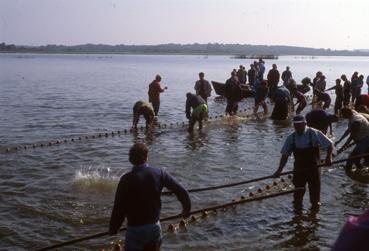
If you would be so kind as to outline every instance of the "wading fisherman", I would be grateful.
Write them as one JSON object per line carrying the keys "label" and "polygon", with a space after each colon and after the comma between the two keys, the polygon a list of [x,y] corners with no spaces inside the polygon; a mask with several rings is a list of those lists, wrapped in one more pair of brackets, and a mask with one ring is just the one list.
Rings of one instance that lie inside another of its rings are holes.
{"label": "wading fisherman", "polygon": [[146,121],[146,128],[148,128],[152,126],[154,121],[154,110],[150,103],[143,101],[137,101],[134,106],[133,109],[133,123],[132,127],[133,129],[137,129],[137,123],[138,125],[140,115],[143,115]]}
{"label": "wading fisherman", "polygon": [[[279,176],[287,162],[290,154],[293,153],[295,161],[294,162],[294,166],[293,183],[295,187],[301,187],[305,188],[306,182],[308,185],[312,212],[318,210],[320,205],[320,169],[318,166],[320,162],[319,146],[327,150],[326,162],[327,166],[331,164],[332,159],[333,143],[323,134],[317,130],[306,126],[306,121],[304,115],[296,115],[293,120],[295,132],[288,136],[281,150],[281,157],[279,167],[274,174],[275,178]],[[297,212],[301,211],[303,207],[303,197],[306,190],[300,190],[294,193],[294,198],[293,202],[294,208]]]}
{"label": "wading fisherman", "polygon": [[296,111],[296,114],[300,114],[306,106],[307,104],[307,100],[304,94],[299,91],[298,92],[297,86],[292,92],[292,96],[296,98],[297,100],[297,102],[293,105],[296,106],[298,104]]}
{"label": "wading fisherman", "polygon": [[231,71],[231,78],[229,78],[226,82],[224,87],[225,89],[225,96],[227,99],[226,114],[233,115],[237,114],[239,101],[241,101],[242,97],[242,91],[235,71]]}
{"label": "wading fisherman", "polygon": [[317,103],[321,105],[322,107],[322,109],[328,109],[330,106],[331,102],[331,98],[329,94],[318,90],[317,88],[315,91],[314,89],[314,94],[317,98],[315,102],[313,103]]}
{"label": "wading fisherman", "polygon": [[310,89],[311,89],[309,85],[312,85],[311,79],[307,77],[305,77],[305,78],[301,80],[302,85],[296,85],[297,89],[302,93],[304,94],[310,91]]}
{"label": "wading fisherman", "polygon": [[160,75],[156,75],[155,80],[154,80],[150,83],[148,92],[149,100],[149,101],[152,105],[154,110],[155,116],[158,116],[158,114],[160,106],[160,93],[165,92],[163,91],[169,88],[165,86],[164,88],[161,87],[160,82],[162,79]]}
{"label": "wading fisherman", "polygon": [[[189,118],[189,126],[188,130],[189,132],[193,132],[194,124],[195,124],[197,120],[199,124],[199,130],[201,130],[203,125],[202,122],[204,118],[205,118],[208,111],[208,107],[205,101],[200,95],[195,95],[190,92],[186,94],[187,99],[186,102],[186,116],[188,120]],[[191,107],[193,111],[191,115]]]}
{"label": "wading fisherman", "polygon": [[343,103],[344,94],[343,91],[343,87],[341,84],[341,79],[336,79],[336,85],[326,90],[326,91],[333,90],[334,88],[336,96],[334,108],[335,113],[337,116],[340,115]]}
{"label": "wading fisherman", "polygon": [[116,235],[125,218],[127,218],[127,228],[125,238],[125,251],[137,251],[146,250],[155,251],[160,249],[162,239],[160,222],[159,222],[161,207],[161,200],[160,198],[163,187],[165,187],[174,193],[183,206],[182,216],[187,217],[191,208],[191,202],[187,192],[169,173],[161,169],[152,167],[148,163],[148,149],[146,145],[142,143],[136,143],[131,148],[129,152],[129,160],[133,165],[132,170],[121,177],[116,192],[114,204],[110,221],[109,232],[110,235]]}
{"label": "wading fisherman", "polygon": [[343,87],[343,91],[344,95],[343,104],[344,107],[348,106],[350,104],[351,92],[351,83],[347,78],[347,76],[343,74],[341,77],[341,78],[344,82]]}
{"label": "wading fisherman", "polygon": [[263,107],[264,111],[264,115],[268,113],[268,108],[266,103],[266,99],[268,95],[268,82],[265,80],[263,80],[259,85],[256,90],[255,93],[255,98],[254,96],[255,101],[254,114],[256,114],[260,105]]}
{"label": "wading fisherman", "polygon": [[362,94],[358,96],[355,103],[355,110],[357,110],[360,106],[365,105],[363,106],[369,107],[369,94]]}
{"label": "wading fisherman", "polygon": [[271,118],[274,120],[283,120],[287,119],[289,110],[289,105],[291,101],[291,98],[290,93],[287,88],[283,86],[276,88],[275,92],[272,97],[275,103],[272,113]]}
{"label": "wading fisherman", "polygon": [[194,88],[196,92],[196,95],[200,95],[207,104],[207,98],[211,96],[211,93],[212,89],[210,83],[206,80],[204,78],[205,74],[202,72],[200,72],[199,75],[199,79],[200,80],[196,81]]}
{"label": "wading fisherman", "polygon": [[[340,143],[344,138],[350,135],[346,142],[341,148],[343,149],[350,144],[352,139],[356,145],[352,152],[351,151],[350,157],[353,156],[367,153],[369,149],[369,122],[364,116],[349,108],[342,108],[342,117],[348,119],[348,128],[339,140],[334,144],[336,145]],[[354,163],[357,168],[362,168],[361,161],[360,157],[359,159],[351,160],[347,161],[345,168],[346,171],[350,171]],[[365,161],[368,162],[368,159]]]}
{"label": "wading fisherman", "polygon": [[269,88],[269,97],[272,97],[277,87],[280,80],[280,74],[278,70],[277,69],[277,65],[273,63],[272,68],[268,73],[267,77]]}
{"label": "wading fisherman", "polygon": [[313,110],[306,114],[305,118],[306,116],[307,125],[312,128],[316,129],[320,131],[324,134],[326,135],[328,131],[328,126],[330,129],[330,133],[332,136],[332,123],[337,122],[338,122],[338,117],[335,115],[330,114],[324,110],[320,109],[315,109],[317,110]]}

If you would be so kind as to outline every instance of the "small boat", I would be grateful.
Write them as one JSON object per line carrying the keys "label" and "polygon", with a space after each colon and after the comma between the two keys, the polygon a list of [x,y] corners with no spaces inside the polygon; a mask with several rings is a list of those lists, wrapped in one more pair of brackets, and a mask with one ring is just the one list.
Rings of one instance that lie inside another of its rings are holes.
{"label": "small boat", "polygon": [[[225,84],[220,82],[215,81],[211,81],[212,84],[216,94],[222,96],[224,96],[225,88]],[[250,89],[249,85],[247,85],[241,84],[242,96],[243,98],[254,97],[254,91]]]}

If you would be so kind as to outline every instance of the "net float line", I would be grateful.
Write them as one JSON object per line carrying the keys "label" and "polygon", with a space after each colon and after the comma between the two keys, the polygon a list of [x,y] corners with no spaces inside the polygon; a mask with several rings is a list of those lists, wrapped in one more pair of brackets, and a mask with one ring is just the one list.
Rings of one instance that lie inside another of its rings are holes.
{"label": "net float line", "polygon": [[[304,188],[298,188],[284,191],[277,193],[270,194],[263,196],[252,198],[246,198],[231,202],[210,207],[200,209],[189,212],[188,216],[194,215],[206,211],[216,210],[219,209],[245,203],[262,200],[279,196],[290,194],[303,189]],[[102,232],[96,234],[90,235],[75,239],[63,242],[53,245],[41,248],[35,251],[42,251],[49,250],[62,247],[80,242],[105,236],[109,234],[108,232]],[[163,222],[176,219],[183,218],[183,214],[179,214],[160,219],[161,222]],[[128,228],[124,227],[118,231],[124,231]]]}
{"label": "net float line", "polygon": [[[0,153],[9,153],[18,152],[31,149],[45,149],[54,146],[64,145],[72,143],[95,139],[112,138],[116,136],[120,137],[124,135],[130,135],[135,133],[144,132],[147,130],[149,130],[142,126],[135,129],[124,129],[115,131],[98,133],[92,134],[86,134],[69,138],[52,140],[43,142],[35,143],[29,143],[8,147],[0,147]],[[180,121],[182,122],[168,123],[157,123],[156,128],[163,129],[184,128],[188,125],[188,121]],[[230,117],[224,114],[219,114],[221,115],[210,116],[207,123],[213,123],[218,121],[223,118]],[[253,114],[240,114],[237,116],[245,118],[249,118],[253,116]],[[244,113],[251,112],[253,108],[240,110]]]}

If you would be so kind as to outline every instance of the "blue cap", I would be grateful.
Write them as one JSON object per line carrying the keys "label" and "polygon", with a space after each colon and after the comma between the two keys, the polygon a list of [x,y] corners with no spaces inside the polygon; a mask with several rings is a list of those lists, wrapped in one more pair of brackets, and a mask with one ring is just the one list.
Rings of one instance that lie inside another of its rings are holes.
{"label": "blue cap", "polygon": [[300,114],[295,116],[294,115],[293,122],[295,124],[302,123],[306,123],[306,120],[304,116]]}

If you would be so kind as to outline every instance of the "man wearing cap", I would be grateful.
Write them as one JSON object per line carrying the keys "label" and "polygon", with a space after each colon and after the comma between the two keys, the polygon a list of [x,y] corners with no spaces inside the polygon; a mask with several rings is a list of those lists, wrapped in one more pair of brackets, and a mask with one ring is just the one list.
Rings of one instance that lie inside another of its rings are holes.
{"label": "man wearing cap", "polygon": [[[324,134],[317,130],[306,126],[306,121],[304,115],[296,115],[293,120],[295,132],[288,136],[281,150],[281,157],[279,166],[277,170],[273,175],[278,178],[288,160],[289,155],[293,153],[295,161],[294,162],[294,166],[293,183],[296,188],[301,187],[305,188],[307,182],[308,183],[311,208],[314,211],[318,210],[320,205],[320,169],[318,166],[320,162],[319,146],[328,151],[327,153],[325,161],[327,165],[331,165],[332,158],[333,144],[331,140],[327,138]],[[294,195],[293,205],[296,212],[300,212],[303,207],[303,197],[306,190],[298,190]]]}
{"label": "man wearing cap", "polygon": [[151,84],[149,86],[148,97],[149,95],[149,102],[152,103],[153,108],[154,110],[155,116],[158,116],[158,114],[160,106],[160,93],[167,89],[169,89],[165,86],[163,89],[160,84],[161,79],[162,79],[160,75],[156,75],[155,80],[153,80]]}

